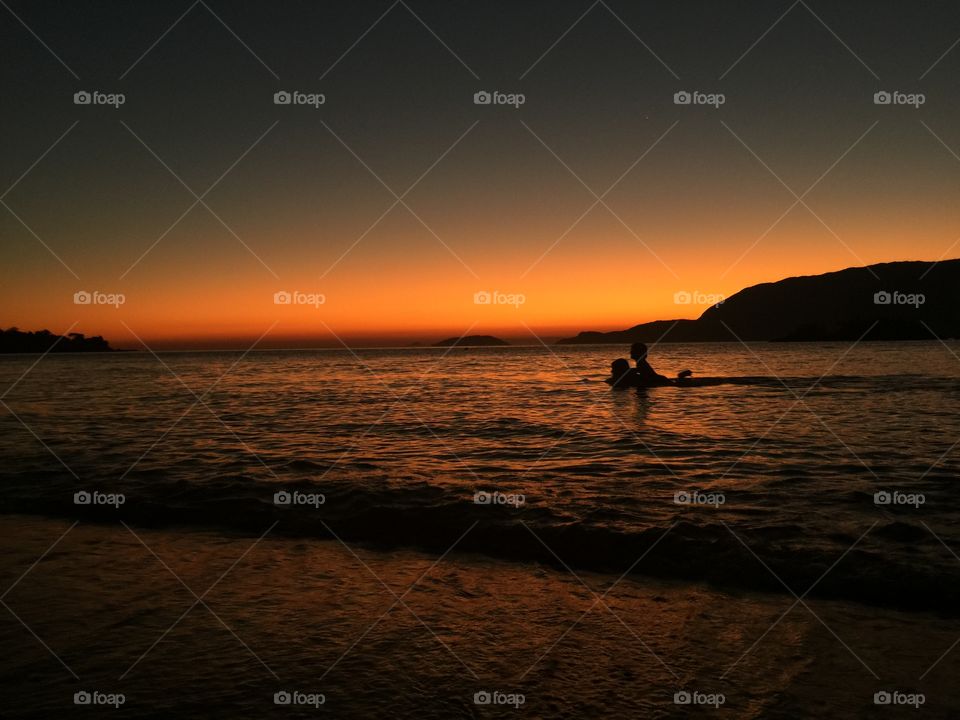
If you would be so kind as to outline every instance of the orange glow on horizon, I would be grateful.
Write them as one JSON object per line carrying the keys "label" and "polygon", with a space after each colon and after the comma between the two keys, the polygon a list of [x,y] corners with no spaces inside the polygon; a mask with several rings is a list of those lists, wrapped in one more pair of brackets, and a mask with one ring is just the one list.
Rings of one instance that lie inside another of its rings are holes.
{"label": "orange glow on horizon", "polygon": [[[434,251],[432,263],[374,264],[342,274],[333,271],[325,281],[301,270],[280,273],[289,279],[278,281],[250,264],[237,279],[210,279],[201,267],[179,274],[172,284],[158,274],[134,274],[124,283],[78,283],[70,277],[46,277],[8,300],[3,325],[62,333],[68,330],[106,337],[116,348],[140,348],[140,339],[155,348],[247,347],[267,331],[261,347],[302,347],[319,346],[430,343],[452,336],[490,334],[521,344],[538,344],[538,338],[569,336],[584,330],[621,330],[646,321],[698,317],[709,303],[677,304],[674,299],[677,292],[730,295],[747,286],[795,275],[823,273],[861,264],[842,248],[824,242],[801,255],[793,248],[759,247],[724,274],[747,244],[718,239],[697,251],[661,255],[666,267],[640,245],[622,238],[595,252],[586,252],[582,242],[559,246],[524,278],[495,271],[489,260],[476,270],[487,280],[477,280],[453,258]],[[118,307],[74,304],[72,295],[78,290],[124,293],[124,303]],[[877,242],[867,262],[911,259]],[[298,293],[288,305],[273,302],[277,292]],[[491,303],[475,303],[476,293],[489,293]],[[925,257],[934,260],[943,251],[930,248]]]}
{"label": "orange glow on horizon", "polygon": [[[22,272],[11,276],[2,291],[0,326],[102,335],[116,348],[140,348],[141,340],[156,348],[248,347],[266,332],[261,346],[290,347],[431,343],[466,333],[494,335],[519,344],[591,331],[621,330],[652,320],[695,319],[710,306],[705,296],[730,296],[750,285],[879,262],[943,258],[956,239],[945,221],[918,227],[923,235],[906,243],[904,223],[884,223],[856,208],[819,207],[845,242],[841,243],[810,213],[797,208],[763,236],[782,211],[782,200],[758,201],[748,215],[744,204],[712,219],[699,215],[644,214],[627,207],[622,212],[634,235],[602,208],[589,213],[568,234],[562,234],[584,209],[577,205],[561,215],[504,216],[505,229],[490,235],[488,224],[464,232],[456,218],[435,210],[429,215],[440,240],[400,211],[353,246],[364,225],[312,233],[303,227],[284,235],[268,220],[242,231],[256,257],[208,217],[191,216],[130,270],[130,265],[149,245],[133,245],[122,253],[65,256],[82,280],[77,280],[26,238]],[[125,302],[119,307],[73,304],[73,293],[82,290],[124,294]],[[275,292],[323,295],[323,304],[274,304]],[[504,303],[476,304],[475,293],[500,293]],[[678,304],[674,298],[680,291],[701,296],[701,302]],[[523,303],[511,304],[511,296],[523,296]]]}

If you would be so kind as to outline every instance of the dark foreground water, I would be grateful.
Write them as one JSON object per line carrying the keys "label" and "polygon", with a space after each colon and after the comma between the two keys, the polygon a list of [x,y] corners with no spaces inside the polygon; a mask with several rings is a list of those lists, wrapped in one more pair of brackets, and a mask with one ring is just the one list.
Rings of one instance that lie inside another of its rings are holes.
{"label": "dark foreground water", "polygon": [[[960,437],[960,345],[908,344],[673,345],[657,348],[653,363],[663,373],[691,367],[697,375],[724,379],[708,386],[616,392],[600,382],[616,347],[332,352],[275,352],[84,356],[0,357],[0,509],[4,514],[0,681],[5,717],[44,717],[96,710],[73,704],[76,691],[124,696],[119,713],[132,717],[262,717],[267,714],[355,717],[590,717],[724,715],[743,717],[955,716],[960,709],[952,645],[960,636],[960,505],[955,444]],[[287,691],[293,704],[275,705],[274,693]],[[892,705],[875,705],[877,693],[890,693]]]}

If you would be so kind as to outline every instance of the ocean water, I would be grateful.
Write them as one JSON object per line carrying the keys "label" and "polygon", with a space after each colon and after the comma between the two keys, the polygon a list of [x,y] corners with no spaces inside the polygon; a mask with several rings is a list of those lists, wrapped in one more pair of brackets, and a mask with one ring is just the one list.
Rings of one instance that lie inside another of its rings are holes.
{"label": "ocean water", "polygon": [[[10,616],[1,631],[16,653],[4,661],[0,683],[15,717],[54,712],[91,676],[104,688],[128,688],[127,714],[161,717],[172,708],[202,716],[260,716],[285,678],[329,696],[323,708],[344,716],[484,716],[507,709],[473,704],[472,692],[527,692],[525,710],[539,717],[615,716],[620,711],[670,717],[688,712],[672,696],[685,687],[724,690],[734,717],[822,717],[827,700],[849,717],[871,712],[872,692],[915,684],[960,633],[960,538],[956,443],[960,437],[960,344],[931,344],[681,344],[656,347],[650,362],[665,375],[687,368],[716,381],[706,386],[615,391],[602,382],[611,359],[626,351],[614,346],[148,354],[0,357],[0,508],[7,519],[2,580]],[[183,624],[156,639],[244,551],[251,553],[212,594],[219,612],[199,603]],[[957,701],[934,689],[928,706],[949,715]],[[404,627],[386,623],[360,633],[391,606]],[[583,610],[608,603],[612,612],[575,623]],[[797,609],[766,636],[760,633],[797,600]],[[922,678],[928,684],[952,666],[948,658]],[[202,634],[186,633],[195,616],[206,616]],[[75,617],[97,606],[96,623]],[[93,493],[92,504],[76,504],[80,492]],[[149,647],[146,660],[123,673]],[[66,531],[62,544],[42,555]]]}

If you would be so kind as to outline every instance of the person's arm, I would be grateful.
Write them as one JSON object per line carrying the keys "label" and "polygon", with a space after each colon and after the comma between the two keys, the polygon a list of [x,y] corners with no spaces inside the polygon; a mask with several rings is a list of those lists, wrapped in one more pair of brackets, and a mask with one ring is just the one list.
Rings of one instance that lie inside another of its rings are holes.
{"label": "person's arm", "polygon": [[638,360],[635,375],[640,386],[649,387],[661,384],[669,383],[670,381],[656,373],[646,360]]}
{"label": "person's arm", "polygon": [[637,363],[637,373],[642,379],[650,381],[661,380],[669,380],[669,379],[657,373],[646,360],[639,360]]}

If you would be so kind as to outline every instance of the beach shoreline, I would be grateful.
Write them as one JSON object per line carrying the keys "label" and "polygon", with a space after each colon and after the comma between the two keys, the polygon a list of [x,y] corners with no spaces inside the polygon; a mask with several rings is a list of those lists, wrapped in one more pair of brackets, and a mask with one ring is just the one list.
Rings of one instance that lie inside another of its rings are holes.
{"label": "beach shoreline", "polygon": [[[85,689],[124,694],[127,717],[251,717],[274,710],[273,693],[286,690],[325,696],[319,711],[342,717],[483,717],[510,709],[474,705],[474,694],[487,691],[524,696],[522,712],[538,717],[690,716],[690,708],[674,703],[675,692],[723,696],[720,708],[694,707],[694,714],[710,710],[731,717],[867,717],[876,711],[872,695],[885,689],[924,693],[924,717],[948,717],[953,674],[960,661],[948,655],[921,682],[918,678],[960,632],[959,621],[830,601],[807,601],[809,610],[783,596],[721,593],[702,585],[569,572],[534,564],[507,563],[454,551],[443,557],[411,551],[382,552],[325,541],[129,528],[6,515],[4,540],[19,539],[16,551],[5,554],[0,572],[5,588],[27,571],[5,599],[11,610],[3,626],[5,707],[17,719],[70,712],[73,693]],[[13,612],[50,647],[49,651],[13,616]]]}

